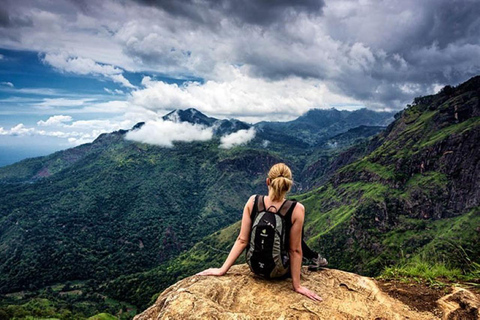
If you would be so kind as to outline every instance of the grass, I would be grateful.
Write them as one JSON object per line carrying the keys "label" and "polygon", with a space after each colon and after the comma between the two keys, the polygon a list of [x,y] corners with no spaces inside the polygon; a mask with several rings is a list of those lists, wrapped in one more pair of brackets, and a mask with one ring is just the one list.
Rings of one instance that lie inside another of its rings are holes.
{"label": "grass", "polygon": [[405,186],[406,188],[410,188],[416,186],[423,188],[436,188],[444,186],[449,182],[446,175],[442,173],[435,171],[429,171],[422,174],[418,173],[412,176],[407,182]]}
{"label": "grass", "polygon": [[354,162],[339,169],[338,172],[350,172],[357,173],[362,171],[366,171],[375,174],[382,179],[389,180],[394,179],[395,175],[393,170],[393,166],[384,166],[378,163],[371,162],[367,160],[367,157],[362,159]]}
{"label": "grass", "polygon": [[480,288],[480,264],[473,262],[467,271],[463,271],[459,268],[452,267],[444,261],[436,260],[432,260],[432,258],[428,258],[425,254],[415,256],[409,260],[403,259],[403,261],[394,266],[385,267],[382,273],[376,278],[383,280],[395,280],[407,283],[415,282],[420,283],[425,283],[430,286],[443,287],[455,285]]}
{"label": "grass", "polygon": [[394,266],[386,267],[383,271],[380,276],[381,279],[393,279],[405,281],[412,280],[419,282],[423,280],[432,285],[441,285],[445,283],[443,281],[448,280],[448,282],[458,282],[463,276],[463,272],[458,268],[452,268],[442,261],[431,261],[424,255],[418,255],[409,260],[406,260]]}
{"label": "grass", "polygon": [[[369,183],[367,182],[362,182],[358,181],[360,182],[355,182],[345,183],[338,186],[338,190],[344,190],[347,194],[349,196],[353,198],[358,198],[359,202],[362,199],[371,199],[375,201],[380,202],[384,201],[385,196],[389,189],[386,185],[380,183],[374,182]],[[361,193],[361,197],[357,197],[358,193]]]}
{"label": "grass", "polygon": [[309,239],[308,243],[312,244],[316,242],[320,237],[330,232],[337,227],[349,219],[352,215],[355,210],[355,207],[346,205],[344,206],[337,207],[322,214],[318,215],[315,220],[311,220],[305,224],[305,228],[307,232],[315,235]]}
{"label": "grass", "polygon": [[480,117],[473,117],[457,124],[450,125],[435,132],[431,135],[424,138],[422,143],[420,144],[420,148],[424,148],[433,145],[438,142],[448,137],[453,134],[459,134],[464,132],[470,130],[476,126],[480,125]]}
{"label": "grass", "polygon": [[106,313],[100,313],[87,319],[88,320],[115,320],[118,318],[110,314]]}

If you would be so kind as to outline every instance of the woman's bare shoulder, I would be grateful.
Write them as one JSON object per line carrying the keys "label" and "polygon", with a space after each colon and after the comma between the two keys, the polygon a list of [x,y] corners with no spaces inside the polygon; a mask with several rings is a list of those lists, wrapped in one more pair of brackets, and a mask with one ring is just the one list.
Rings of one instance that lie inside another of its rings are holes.
{"label": "woman's bare shoulder", "polygon": [[297,203],[293,211],[293,216],[297,216],[302,215],[305,213],[305,209],[304,205],[300,202],[297,202]]}
{"label": "woman's bare shoulder", "polygon": [[256,196],[255,193],[253,196],[252,194],[246,203],[245,206],[249,208],[251,210],[253,208]]}
{"label": "woman's bare shoulder", "polygon": [[305,209],[304,205],[300,202],[297,202],[295,207],[294,210],[300,210],[304,211]]}

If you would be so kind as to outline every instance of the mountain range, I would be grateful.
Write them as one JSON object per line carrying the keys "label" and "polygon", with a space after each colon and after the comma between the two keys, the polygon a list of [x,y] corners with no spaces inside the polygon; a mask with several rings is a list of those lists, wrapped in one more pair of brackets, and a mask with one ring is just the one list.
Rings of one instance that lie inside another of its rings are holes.
{"label": "mountain range", "polygon": [[[233,119],[220,120],[209,117],[194,109],[176,110],[164,116],[163,121],[187,122],[213,128],[215,138],[201,142],[177,142],[170,149],[123,139],[128,131],[141,130],[142,122],[130,129],[100,135],[94,142],[38,158],[28,159],[0,169],[0,289],[2,305],[16,305],[29,299],[25,294],[17,301],[12,293],[31,292],[30,300],[50,289],[50,299],[59,299],[54,286],[74,283],[83,296],[74,298],[91,305],[73,311],[78,315],[101,310],[100,305],[114,311],[118,306],[106,305],[99,295],[130,303],[121,309],[145,308],[163,288],[201,269],[221,263],[237,235],[244,201],[253,193],[266,193],[264,178],[269,167],[276,162],[286,162],[293,169],[295,182],[294,197],[306,206],[305,226],[308,243],[326,255],[333,267],[368,275],[376,275],[387,266],[416,257],[439,259],[466,271],[478,262],[480,230],[479,191],[480,77],[476,77],[457,87],[446,87],[438,94],[419,98],[399,113],[378,113],[365,109],[353,111],[313,110],[291,122],[263,122],[252,125]],[[220,137],[253,127],[256,137],[244,145],[228,149],[218,148]]]}
{"label": "mountain range", "polygon": [[[473,275],[479,283],[480,243],[480,209],[479,205],[480,161],[479,145],[480,123],[480,77],[475,77],[455,88],[447,86],[439,94],[416,98],[414,103],[395,115],[395,120],[386,129],[368,140],[353,145],[337,155],[324,175],[320,186],[293,196],[304,204],[306,209],[305,229],[309,244],[328,258],[331,267],[369,275],[377,275],[390,266],[401,266],[413,261],[426,262],[422,266],[440,263]],[[110,282],[105,289],[114,296],[116,291],[130,297],[139,304],[154,293],[150,288],[164,287],[166,283],[173,283],[183,278],[185,274],[193,274],[205,268],[221,265],[239,232],[240,224],[237,222],[204,238],[191,249],[165,264],[146,272],[124,277]],[[315,165],[307,168],[311,175],[316,175]]]}

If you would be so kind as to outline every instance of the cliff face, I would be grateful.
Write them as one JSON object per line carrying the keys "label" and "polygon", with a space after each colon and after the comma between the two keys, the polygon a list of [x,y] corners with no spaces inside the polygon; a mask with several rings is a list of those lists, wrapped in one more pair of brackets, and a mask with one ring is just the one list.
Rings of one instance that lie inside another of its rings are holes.
{"label": "cliff face", "polygon": [[225,277],[209,277],[193,276],[185,279],[166,289],[158,298],[155,304],[134,318],[135,320],[158,319],[421,319],[477,319],[480,301],[478,296],[469,291],[458,288],[438,300],[432,308],[427,308],[421,311],[400,301],[383,292],[373,279],[342,271],[330,269],[314,272],[302,270],[302,281],[304,285],[320,294],[325,301],[317,303],[291,290],[291,280],[268,281],[254,277],[245,264],[233,267]]}
{"label": "cliff face", "polygon": [[472,260],[477,263],[480,256],[480,165],[480,77],[475,77],[455,88],[446,87],[438,94],[414,99],[414,103],[395,116],[395,121],[362,148],[358,145],[338,157],[336,162],[342,164],[320,188],[297,197],[307,208],[306,233],[311,245],[330,257],[331,266],[370,275],[378,274],[385,265],[393,265],[411,257],[447,262],[451,266],[466,270],[470,269]]}

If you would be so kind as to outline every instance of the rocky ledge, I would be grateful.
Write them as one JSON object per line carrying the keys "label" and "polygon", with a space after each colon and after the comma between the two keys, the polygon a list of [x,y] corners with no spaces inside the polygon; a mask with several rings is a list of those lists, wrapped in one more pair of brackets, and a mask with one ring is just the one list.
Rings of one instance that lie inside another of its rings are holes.
{"label": "rocky ledge", "polygon": [[227,275],[220,277],[211,277],[193,276],[178,282],[167,289],[159,296],[155,304],[134,318],[135,320],[152,319],[379,319],[479,319],[480,297],[468,290],[456,287],[450,289],[448,294],[441,296],[437,301],[433,301],[433,308],[420,308],[404,303],[405,299],[397,299],[380,288],[385,285],[379,285],[374,279],[334,269],[325,269],[314,273],[302,268],[302,283],[322,296],[323,302],[317,303],[291,290],[291,279],[272,281],[263,280],[252,275],[247,265],[232,266]]}

